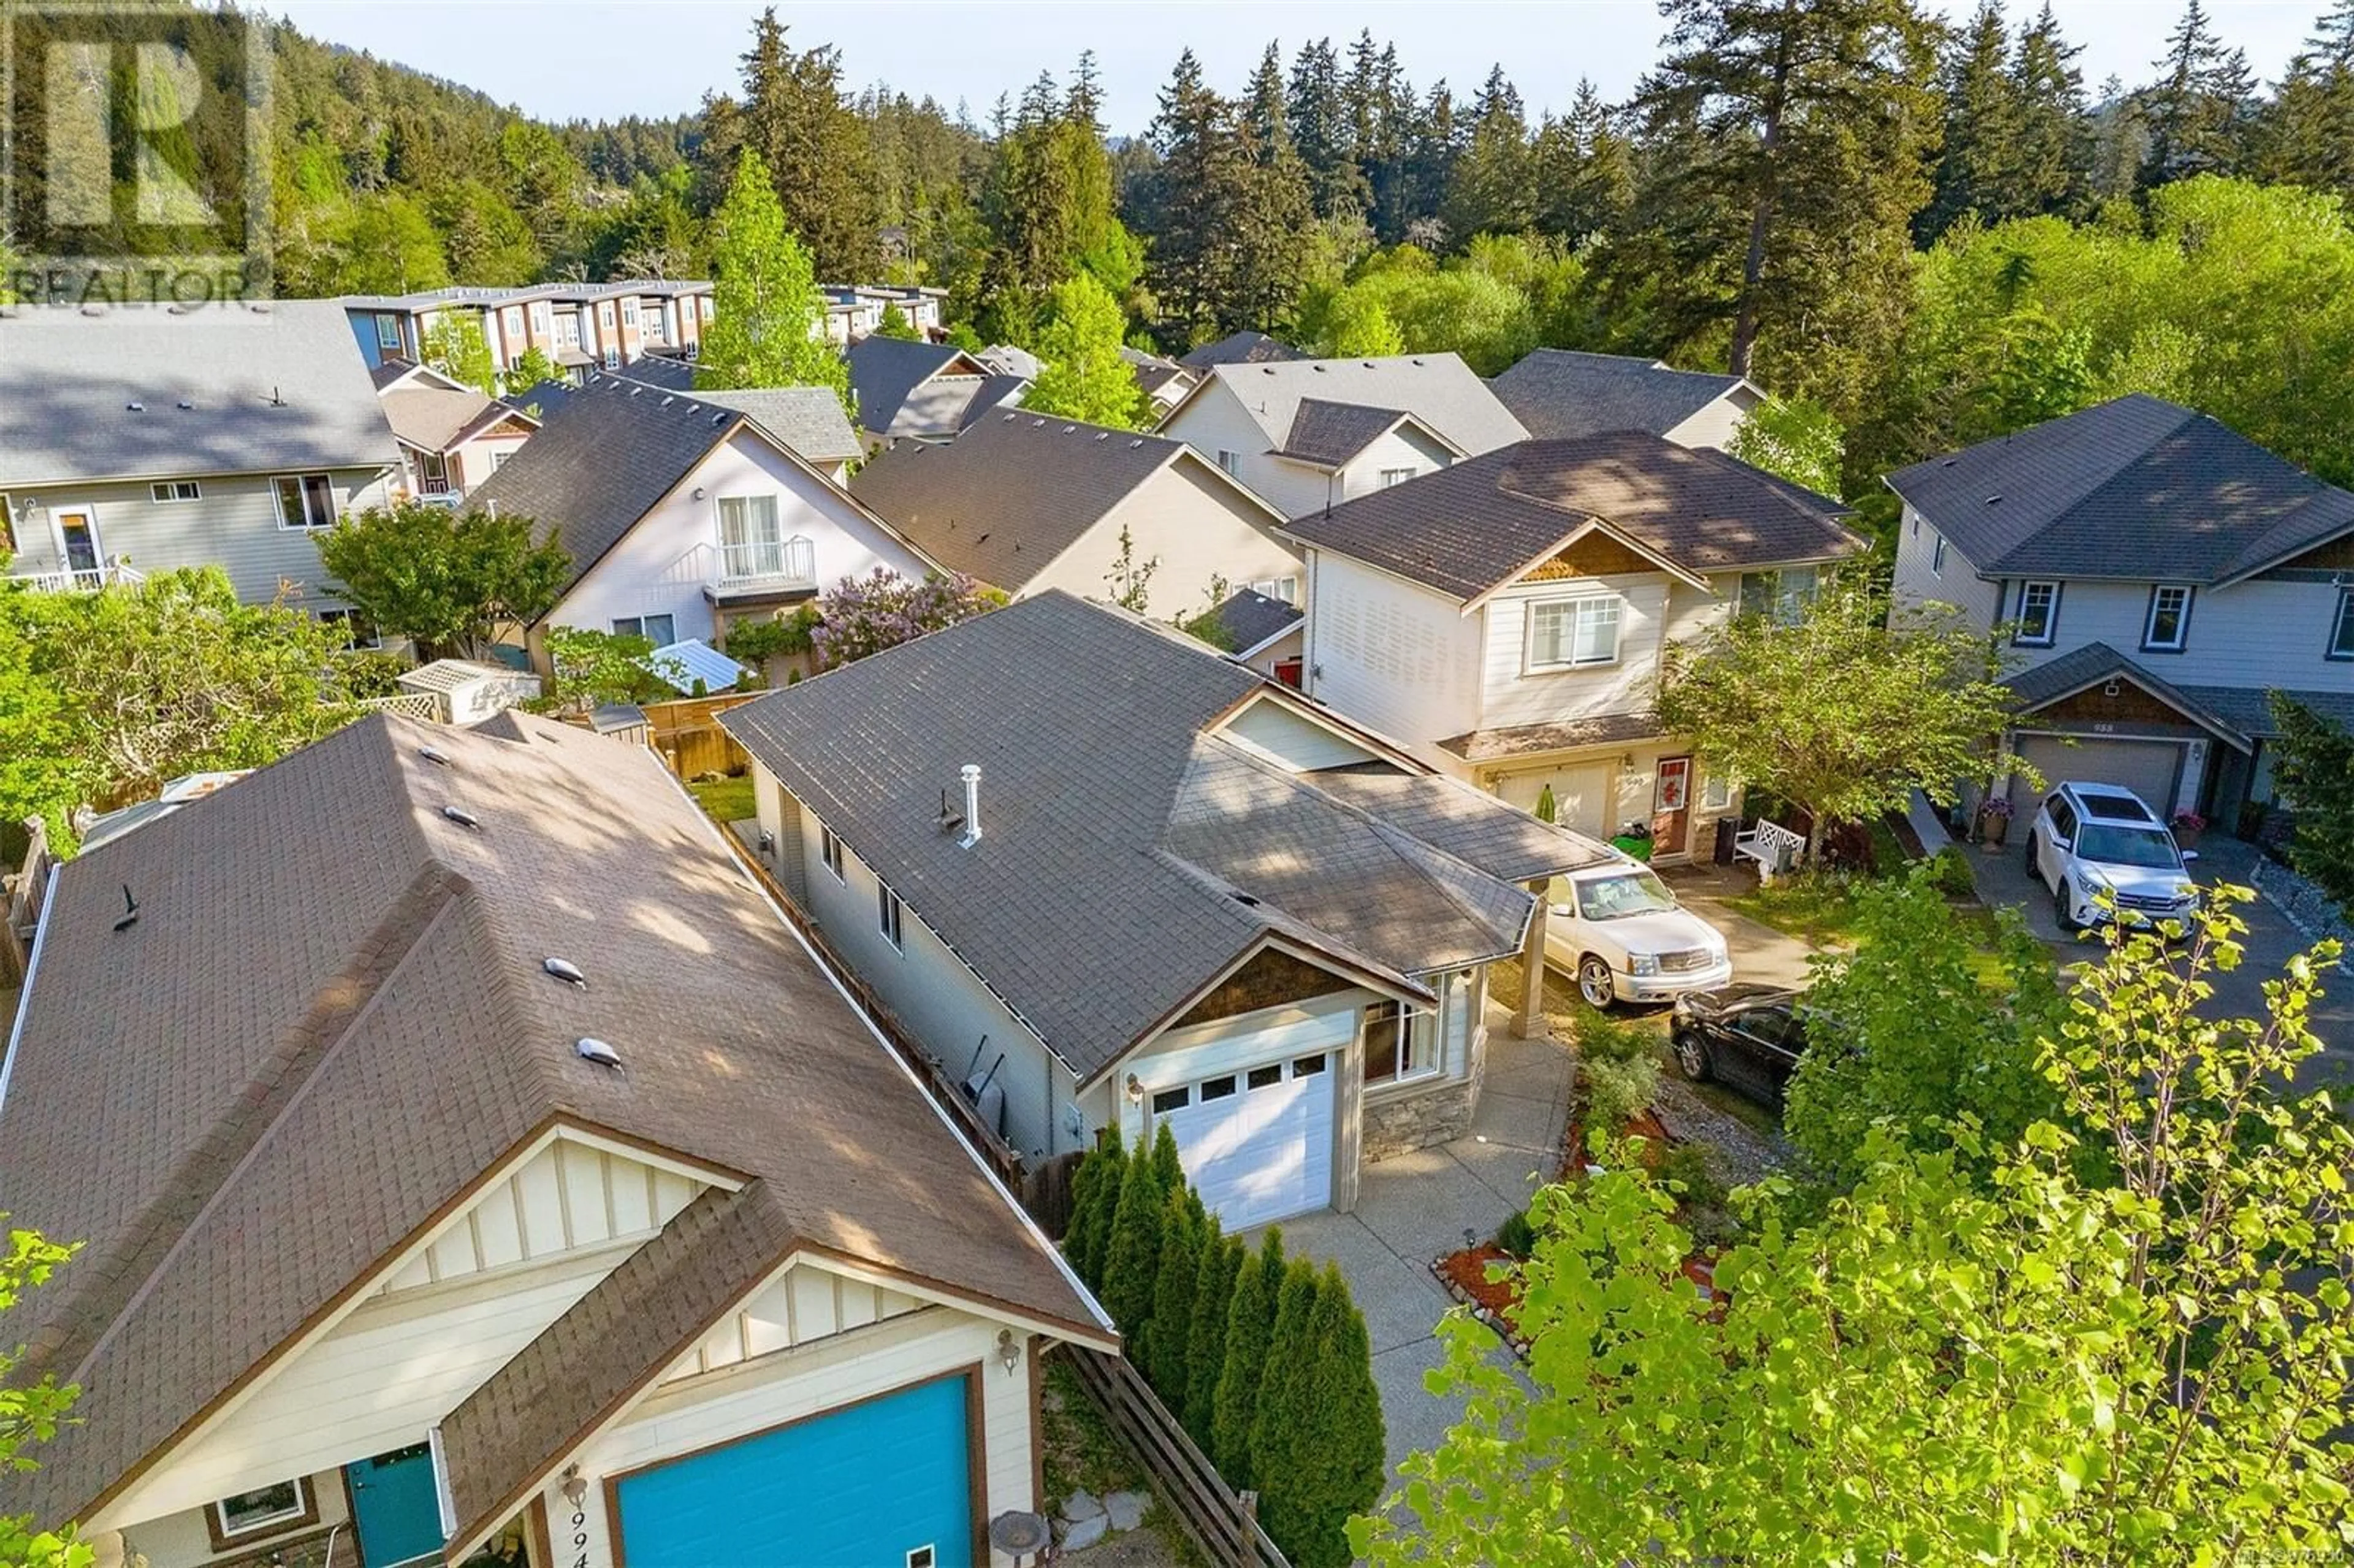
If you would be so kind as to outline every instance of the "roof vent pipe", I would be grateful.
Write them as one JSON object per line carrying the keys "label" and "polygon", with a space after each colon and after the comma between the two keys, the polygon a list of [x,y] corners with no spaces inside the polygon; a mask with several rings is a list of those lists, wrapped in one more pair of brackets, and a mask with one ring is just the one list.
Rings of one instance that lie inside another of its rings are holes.
{"label": "roof vent pipe", "polygon": [[960,842],[961,847],[970,848],[981,840],[981,831],[979,811],[979,797],[981,770],[978,765],[967,764],[960,769],[965,793],[964,831]]}

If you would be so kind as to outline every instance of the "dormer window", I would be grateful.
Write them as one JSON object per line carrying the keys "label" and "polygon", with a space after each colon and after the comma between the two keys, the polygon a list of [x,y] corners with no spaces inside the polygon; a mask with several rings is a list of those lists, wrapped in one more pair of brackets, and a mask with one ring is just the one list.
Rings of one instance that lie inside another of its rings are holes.
{"label": "dormer window", "polygon": [[2056,581],[2028,581],[2021,584],[2020,600],[2012,641],[2016,645],[2029,647],[2048,647],[2052,645],[2056,631],[2056,621],[2062,586]]}
{"label": "dormer window", "polygon": [[2190,586],[2159,584],[2152,588],[2141,647],[2146,652],[2180,652],[2186,645],[2188,626],[2190,618],[2194,591]]}

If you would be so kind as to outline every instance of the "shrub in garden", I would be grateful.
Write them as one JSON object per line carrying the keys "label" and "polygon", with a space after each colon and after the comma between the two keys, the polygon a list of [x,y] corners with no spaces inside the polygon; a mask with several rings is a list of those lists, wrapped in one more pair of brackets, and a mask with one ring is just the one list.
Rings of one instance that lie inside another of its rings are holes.
{"label": "shrub in garden", "polygon": [[1384,1483],[1384,1430],[1379,1394],[1371,1374],[1369,1340],[1363,1320],[1336,1267],[1329,1265],[1306,1296],[1307,1307],[1297,1342],[1286,1337],[1283,1373],[1263,1404],[1254,1462],[1260,1478],[1261,1519],[1269,1534],[1298,1568],[1344,1568],[1352,1559],[1344,1527],[1352,1515],[1368,1512],[1377,1504]]}
{"label": "shrub in garden", "polygon": [[1239,1274],[1249,1249],[1241,1239],[1223,1236],[1214,1216],[1198,1273],[1187,1348],[1187,1383],[1180,1417],[1186,1430],[1205,1454],[1213,1451],[1213,1432],[1218,1384],[1225,1362],[1227,1324]]}
{"label": "shrub in garden", "polygon": [[1074,1270],[1091,1290],[1099,1290],[1112,1217],[1115,1213],[1127,1162],[1120,1129],[1114,1124],[1098,1148],[1084,1156],[1073,1176],[1073,1208],[1062,1245]]}
{"label": "shrub in garden", "polygon": [[1496,1245],[1505,1252],[1517,1258],[1526,1258],[1533,1249],[1535,1234],[1526,1209],[1514,1213],[1499,1227],[1495,1239]]}
{"label": "shrub in garden", "polygon": [[1615,1139],[1628,1120],[1649,1107],[1658,1087],[1659,1069],[1656,1058],[1649,1054],[1624,1060],[1606,1059],[1581,1061],[1578,1075],[1579,1091],[1589,1137],[1597,1132]]}
{"label": "shrub in garden", "polygon": [[1128,1162],[1106,1248],[1099,1298],[1134,1354],[1147,1334],[1158,1277],[1164,1208],[1168,1192],[1150,1150],[1140,1145]]}
{"label": "shrub in garden", "polygon": [[1939,850],[1929,861],[1929,882],[1937,892],[1949,898],[1964,898],[1975,895],[1975,885],[1966,853],[1959,845],[1949,843]]}
{"label": "shrub in garden", "polygon": [[1129,1355],[1172,1411],[1181,1410],[1186,1394],[1193,1308],[1204,1253],[1216,1224],[1189,1186],[1171,1190],[1162,1213],[1160,1260],[1155,1281],[1150,1329],[1140,1351],[1131,1345]]}
{"label": "shrub in garden", "polygon": [[1288,1427],[1297,1413],[1301,1379],[1309,1372],[1315,1354],[1308,1334],[1321,1282],[1313,1264],[1302,1256],[1287,1261],[1280,1280],[1269,1343],[1271,1349],[1265,1363],[1249,1434],[1250,1470],[1262,1492],[1284,1457]]}
{"label": "shrub in garden", "polygon": [[1251,1487],[1250,1440],[1284,1273],[1284,1259],[1279,1229],[1269,1228],[1260,1251],[1246,1257],[1238,1271],[1226,1328],[1224,1361],[1214,1396],[1212,1459],[1230,1486],[1242,1490]]}

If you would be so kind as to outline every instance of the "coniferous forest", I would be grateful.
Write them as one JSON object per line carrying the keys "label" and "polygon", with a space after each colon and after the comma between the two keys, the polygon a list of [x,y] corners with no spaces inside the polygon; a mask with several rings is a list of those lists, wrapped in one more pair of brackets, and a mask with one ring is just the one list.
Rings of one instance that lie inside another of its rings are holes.
{"label": "coniferous forest", "polygon": [[1663,0],[1658,63],[1623,102],[1584,87],[1564,111],[1533,118],[1500,65],[1477,85],[1413,80],[1410,62],[1373,35],[1272,43],[1246,81],[1216,83],[1181,51],[1147,126],[1114,133],[1089,56],[978,111],[846,81],[837,50],[761,17],[735,64],[736,89],[673,119],[544,124],[459,85],[310,39],[264,17],[274,56],[273,221],[279,291],[320,295],[576,277],[706,275],[712,216],[745,149],[758,151],[821,279],[923,281],[949,289],[949,319],[980,342],[1036,343],[1054,290],[1084,273],[1121,305],[1131,341],[1173,351],[1246,327],[1330,354],[1452,350],[1491,375],[1538,345],[1596,348],[1751,374],[1815,442],[1834,441],[1856,497],[1889,465],[2136,389],[2198,406],[2323,474],[2354,480],[2354,0],[2338,0],[2277,81],[2262,81],[2191,0],[2139,81],[2086,82],[2053,16],[1987,5],[1950,26],[1910,0],[1812,0],[1803,7]]}

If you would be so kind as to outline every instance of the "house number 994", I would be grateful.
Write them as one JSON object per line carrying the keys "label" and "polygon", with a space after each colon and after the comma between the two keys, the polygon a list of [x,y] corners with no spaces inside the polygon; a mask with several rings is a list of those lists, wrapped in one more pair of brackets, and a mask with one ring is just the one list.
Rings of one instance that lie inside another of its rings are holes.
{"label": "house number 994", "polygon": [[570,1517],[569,1524],[573,1531],[572,1543],[576,1550],[576,1554],[573,1560],[573,1568],[588,1568],[588,1555],[587,1549],[588,1538],[585,1528],[586,1522],[585,1510],[577,1510]]}

